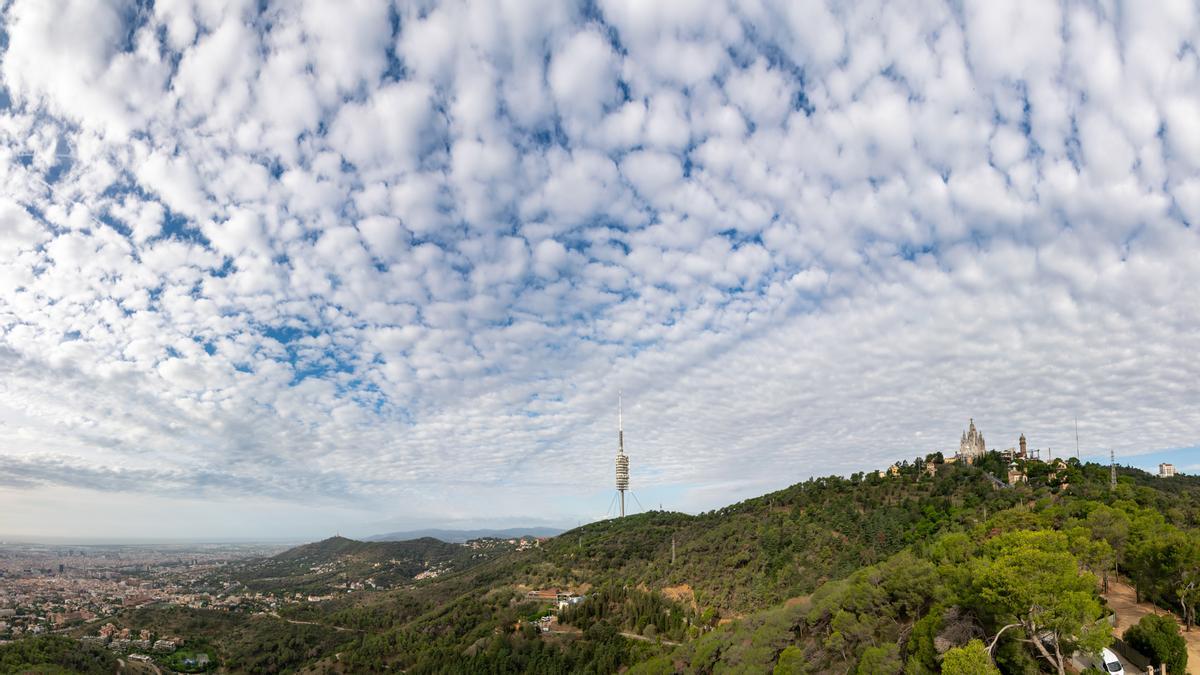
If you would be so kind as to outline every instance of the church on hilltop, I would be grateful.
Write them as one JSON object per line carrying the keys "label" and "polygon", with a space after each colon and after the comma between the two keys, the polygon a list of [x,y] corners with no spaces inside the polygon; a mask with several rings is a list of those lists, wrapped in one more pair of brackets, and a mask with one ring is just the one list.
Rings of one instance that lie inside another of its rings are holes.
{"label": "church on hilltop", "polygon": [[957,456],[961,460],[971,464],[978,458],[983,456],[986,452],[986,446],[983,435],[976,427],[971,417],[968,430],[964,431],[960,441],[960,445]]}
{"label": "church on hilltop", "polygon": [[[952,462],[962,462],[973,464],[987,453],[987,449],[983,434],[975,425],[972,417],[969,423],[969,427],[961,435],[959,448],[952,459],[946,460]],[[1028,460],[1041,461],[1039,449],[1029,450],[1026,436],[1022,433],[1018,440],[1019,449],[1015,447],[1010,447],[999,452],[1006,461],[1011,463],[1017,460]]]}

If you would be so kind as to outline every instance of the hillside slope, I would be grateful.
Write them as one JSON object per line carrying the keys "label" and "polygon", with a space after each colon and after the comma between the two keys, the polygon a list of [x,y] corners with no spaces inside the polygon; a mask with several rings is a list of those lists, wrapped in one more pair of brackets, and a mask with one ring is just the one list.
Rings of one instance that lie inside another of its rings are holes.
{"label": "hillside slope", "polygon": [[596,578],[614,579],[659,589],[686,586],[694,592],[696,603],[727,615],[750,611],[810,592],[826,580],[844,577],[860,567],[877,562],[948,527],[964,527],[979,521],[985,502],[992,510],[1010,507],[1020,499],[1016,494],[996,491],[979,468],[942,465],[935,477],[926,476],[918,466],[909,464],[897,478],[857,475],[850,478],[830,477],[810,480],[779,491],[697,516],[655,512],[590,524],[559,536],[545,545],[547,570],[567,585],[585,583]]}
{"label": "hillside slope", "polygon": [[564,530],[558,528],[542,527],[519,527],[515,528],[458,530],[454,529],[426,529],[385,533],[365,537],[363,541],[404,541],[429,537],[450,543],[464,543],[473,539],[490,538],[505,539],[527,537],[551,537],[561,534]]}
{"label": "hillside slope", "polygon": [[374,588],[388,588],[411,582],[414,577],[424,572],[444,573],[454,569],[463,569],[483,560],[461,545],[447,543],[431,538],[394,542],[364,542],[341,537],[333,537],[328,539],[287,550],[272,557],[246,565],[236,574],[235,579],[253,591],[286,591],[321,594],[337,589],[343,589],[356,582]]}
{"label": "hillside slope", "polygon": [[[859,475],[816,479],[698,516],[656,511],[589,524],[523,550],[477,549],[426,539],[404,542],[362,542],[336,538],[300,547],[236,571],[250,588],[338,589],[364,578],[379,579],[385,566],[397,576],[394,586],[331,594],[328,601],[290,603],[278,609],[286,627],[311,624],[340,629],[328,642],[279,657],[306,672],[615,672],[630,667],[642,672],[937,672],[945,658],[970,659],[981,655],[970,639],[992,637],[1000,626],[1020,620],[1021,607],[997,601],[1041,591],[1005,586],[1051,573],[1053,592],[1036,600],[1052,604],[1068,588],[1073,608],[1056,628],[1061,645],[1103,645],[1109,634],[1082,630],[1078,621],[1098,622],[1104,610],[1098,592],[1102,579],[1117,571],[1134,579],[1142,595],[1170,609],[1180,600],[1178,580],[1200,573],[1200,545],[1200,480],[1160,481],[1134,469],[1122,469],[1117,489],[1108,489],[1108,467],[1075,463],[1058,469],[1036,462],[1025,467],[1029,482],[1007,487],[990,477],[1008,468],[993,454],[976,466],[903,464],[896,476]],[[1003,673],[1031,673],[1052,665],[1027,642],[1031,634],[1013,628],[997,646],[996,661]],[[228,615],[250,645],[256,632],[278,632],[280,625]],[[568,610],[558,611],[551,590],[585,594],[584,602]],[[438,576],[414,581],[415,570],[444,569]],[[227,668],[239,671],[231,650]]]}
{"label": "hillside slope", "polygon": [[[1100,618],[1099,580],[1118,551],[1105,540],[1105,523],[1122,518],[1148,529],[1187,526],[1197,522],[1199,495],[1195,485],[1156,483],[1143,472],[1123,468],[1117,491],[1107,488],[1107,467],[1073,464],[1054,473],[1049,465],[1027,465],[1028,483],[1006,488],[987,477],[1007,467],[993,454],[977,466],[939,465],[930,475],[920,463],[902,466],[898,477],[819,478],[700,516],[655,512],[595,523],[564,533],[537,550],[515,552],[403,594],[421,601],[345,650],[340,659],[352,672],[402,668],[410,672],[442,672],[462,668],[485,670],[504,662],[529,672],[607,672],[631,665],[641,672],[882,672],[937,672],[947,649],[961,649],[953,658],[977,658],[969,639],[991,636],[1017,609],[981,599],[1017,593],[1002,581],[1038,576],[1041,566],[1013,574],[1007,569],[1031,559],[1060,574],[1046,603],[1069,587],[1080,617]],[[560,614],[562,630],[542,636],[512,629],[515,621],[539,616],[547,607],[525,597],[525,589],[564,588],[589,594],[581,608]],[[1004,673],[1027,673],[1050,665],[1024,641],[1020,630],[1010,630],[995,655]],[[1107,632],[1074,634],[1065,623],[1060,637],[1063,645],[1102,644]],[[387,604],[382,596],[369,603],[339,610],[344,620]],[[1123,572],[1139,569],[1127,550],[1120,551]],[[720,615],[734,620],[713,630]],[[682,625],[653,618],[678,616]]]}

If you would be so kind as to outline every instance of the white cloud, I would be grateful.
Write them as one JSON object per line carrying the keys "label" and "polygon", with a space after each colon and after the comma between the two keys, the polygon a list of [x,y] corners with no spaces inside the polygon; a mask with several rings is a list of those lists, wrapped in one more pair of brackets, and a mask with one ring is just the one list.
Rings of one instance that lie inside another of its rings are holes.
{"label": "white cloud", "polygon": [[49,2],[29,1],[12,3],[8,10],[6,24],[9,43],[3,59],[4,81],[15,98],[38,104],[77,122],[121,136],[144,122],[145,115],[157,99],[167,69],[159,62],[149,35],[142,31],[133,36],[132,44],[122,45],[128,27],[124,25],[124,9],[119,2],[92,2],[73,0],[56,0]]}
{"label": "white cloud", "polygon": [[185,52],[179,64],[178,71],[172,81],[172,89],[179,96],[184,107],[196,118],[207,118],[206,122],[213,127],[233,125],[250,99],[250,83],[259,65],[256,58],[258,36],[235,15],[229,17],[214,31],[200,38],[195,46]]}
{"label": "white cloud", "polygon": [[553,55],[548,74],[548,81],[561,115],[565,120],[577,124],[595,123],[607,107],[615,103],[617,94],[617,58],[609,44],[597,30],[585,29],[570,37],[560,49]]}
{"label": "white cloud", "polygon": [[[1187,2],[1130,7],[1117,22],[1092,4],[1027,2],[910,8],[813,2],[600,2],[592,11],[557,2],[318,3],[156,2],[152,11],[115,3],[14,1],[5,8],[1,78],[11,103],[0,110],[0,426],[0,461],[34,516],[62,530],[89,505],[117,514],[145,483],[204,494],[219,514],[253,494],[292,531],[318,533],[301,501],[318,500],[345,519],[424,518],[417,510],[440,504],[446,519],[522,518],[536,492],[569,523],[603,508],[575,497],[609,485],[612,398],[623,387],[636,489],[684,496],[677,507],[703,508],[819,473],[854,471],[950,446],[970,415],[1000,444],[1024,431],[1037,447],[1064,447],[1078,413],[1085,444],[1129,454],[1196,444],[1196,307],[1200,143],[1196,8]],[[166,513],[192,514],[193,505],[143,493]],[[216,514],[205,528],[231,527]]]}
{"label": "white cloud", "polygon": [[431,89],[422,83],[401,82],[388,84],[375,91],[367,102],[346,104],[339,112],[330,130],[330,142],[348,161],[360,166],[363,171],[381,168],[402,170],[415,168],[427,137],[428,126],[431,121]]}
{"label": "white cloud", "polygon": [[660,194],[667,189],[676,185],[682,179],[682,168],[676,155],[649,151],[638,151],[627,154],[621,164],[621,171],[643,197],[649,200],[661,203]]}
{"label": "white cloud", "polygon": [[541,277],[555,277],[568,261],[568,252],[562,244],[552,239],[546,239],[537,244],[534,251],[535,269]]}
{"label": "white cloud", "polygon": [[176,156],[172,157],[161,151],[156,150],[143,160],[135,170],[144,186],[160,195],[165,203],[172,209],[197,219],[205,217],[209,211],[206,198],[198,176],[187,158]]}

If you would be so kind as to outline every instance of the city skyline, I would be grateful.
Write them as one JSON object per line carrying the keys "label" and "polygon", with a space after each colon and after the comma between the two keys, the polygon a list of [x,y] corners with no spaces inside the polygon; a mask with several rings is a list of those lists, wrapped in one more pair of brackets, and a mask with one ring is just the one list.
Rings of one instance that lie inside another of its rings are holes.
{"label": "city skyline", "polygon": [[612,399],[624,390],[637,496],[646,504],[697,513],[824,474],[851,474],[953,447],[972,416],[996,449],[1017,443],[1074,455],[1076,424],[1083,458],[1200,472],[1200,361],[1193,356],[1200,327],[1200,56],[1196,6],[1161,2],[1124,15],[1076,3],[877,4],[559,2],[145,3],[14,0],[0,21],[0,497],[0,536],[211,539],[308,538],[435,526],[573,525],[602,517],[613,492]]}

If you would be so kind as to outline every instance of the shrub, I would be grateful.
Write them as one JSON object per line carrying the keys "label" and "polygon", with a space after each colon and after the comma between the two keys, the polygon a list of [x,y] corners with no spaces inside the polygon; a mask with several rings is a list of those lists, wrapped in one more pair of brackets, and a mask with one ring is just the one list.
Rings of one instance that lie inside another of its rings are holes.
{"label": "shrub", "polygon": [[894,644],[889,644],[884,646],[870,647],[865,650],[860,660],[857,671],[858,675],[883,675],[900,673],[903,669],[903,663],[900,658],[898,646]]}
{"label": "shrub", "polygon": [[1149,658],[1155,664],[1166,664],[1168,673],[1187,673],[1187,647],[1185,639],[1180,635],[1178,625],[1171,616],[1146,615],[1135,625],[1126,630],[1124,638],[1129,645]]}
{"label": "shrub", "polygon": [[944,655],[942,666],[944,675],[1000,675],[999,669],[993,664],[985,646],[980,640],[974,639],[964,646],[951,649]]}

